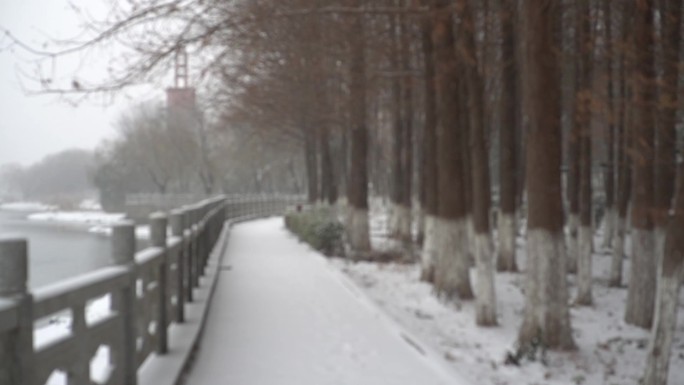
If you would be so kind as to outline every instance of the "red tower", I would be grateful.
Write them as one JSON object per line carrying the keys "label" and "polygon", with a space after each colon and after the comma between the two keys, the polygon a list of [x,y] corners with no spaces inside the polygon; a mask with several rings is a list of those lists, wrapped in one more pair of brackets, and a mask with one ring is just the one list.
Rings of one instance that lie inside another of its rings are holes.
{"label": "red tower", "polygon": [[167,129],[171,130],[172,132],[183,131],[194,133],[199,129],[200,121],[199,111],[197,110],[195,89],[189,86],[188,73],[188,55],[184,48],[179,48],[176,53],[175,60],[174,83],[173,87],[167,88],[166,93],[167,98],[166,105],[167,109],[166,120]]}
{"label": "red tower", "polygon": [[172,114],[178,111],[186,110],[187,111],[194,111],[196,107],[196,100],[195,89],[189,86],[188,73],[188,56],[185,48],[179,48],[176,52],[174,74],[174,87],[167,88],[167,107],[170,113]]}

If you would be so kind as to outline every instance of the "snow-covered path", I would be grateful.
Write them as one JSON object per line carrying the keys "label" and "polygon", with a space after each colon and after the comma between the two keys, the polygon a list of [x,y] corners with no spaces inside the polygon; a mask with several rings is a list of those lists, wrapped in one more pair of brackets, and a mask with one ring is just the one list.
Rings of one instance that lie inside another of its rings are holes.
{"label": "snow-covered path", "polygon": [[235,226],[231,233],[228,247],[199,350],[186,380],[186,384],[208,385],[213,384],[288,385],[365,384],[412,385],[465,384],[441,359],[424,348],[383,314],[340,273],[328,266],[327,261],[284,230],[282,218],[256,221]]}

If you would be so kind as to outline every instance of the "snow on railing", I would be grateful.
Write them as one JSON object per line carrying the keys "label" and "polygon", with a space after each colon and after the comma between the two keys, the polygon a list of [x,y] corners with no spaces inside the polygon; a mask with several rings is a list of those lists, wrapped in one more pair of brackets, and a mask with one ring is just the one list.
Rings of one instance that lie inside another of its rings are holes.
{"label": "snow on railing", "polygon": [[[287,207],[304,201],[300,196],[221,196],[171,211],[169,215],[157,213],[150,215],[152,246],[136,253],[134,227],[130,220],[114,224],[112,234],[112,258],[115,266],[107,267],[30,292],[27,287],[28,267],[28,243],[23,238],[0,238],[0,384],[44,385],[54,371],[66,372],[67,384],[93,384],[92,358],[103,346],[108,348],[109,358],[104,378],[97,378],[97,383],[137,385],[138,369],[154,353],[162,357],[168,350],[168,328],[173,323],[184,323],[184,303],[193,301],[193,289],[199,286],[211,252],[218,244],[226,220],[234,222],[283,213]],[[69,313],[71,320],[68,332],[48,340],[35,338],[37,329],[57,314]],[[86,310],[89,304],[103,298],[109,298],[109,311],[92,318]]]}

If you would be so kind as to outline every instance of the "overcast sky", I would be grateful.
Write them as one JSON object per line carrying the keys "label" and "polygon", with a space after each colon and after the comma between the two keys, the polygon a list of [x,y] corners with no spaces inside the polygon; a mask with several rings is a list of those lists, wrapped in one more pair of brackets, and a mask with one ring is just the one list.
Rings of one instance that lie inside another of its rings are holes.
{"label": "overcast sky", "polygon": [[[93,149],[105,138],[113,136],[113,128],[117,115],[133,102],[130,93],[117,96],[113,102],[102,96],[91,97],[88,101],[74,106],[53,95],[27,96],[21,86],[37,89],[38,85],[20,77],[19,70],[30,72],[33,67],[27,54],[16,48],[11,51],[4,49],[8,44],[7,38],[0,35],[0,165],[14,162],[27,165],[37,161],[48,154],[69,148]],[[78,33],[78,18],[70,8],[68,0],[0,0],[0,27],[10,30],[12,34],[40,48],[49,37],[70,37]],[[86,59],[80,58],[81,71],[86,72],[92,69],[105,67],[91,58]],[[63,76],[69,76],[69,60],[60,63],[56,70]],[[88,7],[97,6],[102,0],[89,0]]]}

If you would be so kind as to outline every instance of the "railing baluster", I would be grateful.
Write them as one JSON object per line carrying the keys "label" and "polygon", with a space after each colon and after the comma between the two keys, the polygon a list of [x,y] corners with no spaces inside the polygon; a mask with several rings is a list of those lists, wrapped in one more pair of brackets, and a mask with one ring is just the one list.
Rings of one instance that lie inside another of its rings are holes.
{"label": "railing baluster", "polygon": [[185,321],[185,314],[184,309],[185,299],[184,280],[186,275],[185,262],[186,255],[185,246],[186,242],[184,236],[184,218],[182,210],[175,210],[171,212],[170,222],[171,224],[172,235],[176,237],[181,237],[177,259],[177,282],[176,293],[177,301],[175,322],[181,323]]}
{"label": "railing baluster", "polygon": [[193,287],[198,288],[200,283],[200,278],[202,270],[201,261],[202,250],[201,235],[201,216],[200,209],[197,205],[192,208],[192,213],[194,228],[193,251]]}
{"label": "railing baluster", "polygon": [[155,213],[150,216],[150,225],[152,246],[164,249],[158,269],[158,300],[157,331],[158,335],[157,354],[166,354],[168,350],[167,319],[168,287],[167,283],[168,269],[169,264],[168,260],[167,241],[167,217],[162,213]]}
{"label": "railing baluster", "polygon": [[5,237],[0,239],[0,298],[9,299],[15,301],[18,317],[17,328],[4,333],[0,333],[0,384],[33,384],[32,376],[33,372],[33,316],[32,311],[33,299],[27,288],[28,272],[28,257],[27,253],[28,245],[26,239]]}
{"label": "railing baluster", "polygon": [[115,264],[126,267],[129,271],[130,280],[128,285],[121,292],[117,306],[122,318],[122,342],[121,346],[123,351],[119,352],[118,363],[122,367],[123,384],[128,385],[137,385],[136,344],[137,337],[136,328],[136,316],[135,312],[136,290],[135,248],[135,227],[132,221],[123,221],[112,226],[112,259]]}
{"label": "railing baluster", "polygon": [[[77,344],[77,353],[78,357],[73,365],[68,372],[68,385],[75,385],[88,384],[90,381],[90,364],[89,347],[87,342],[85,343],[81,343]],[[74,337],[82,336],[86,332],[85,303],[80,303],[71,307],[72,315],[72,319],[71,332]]]}

